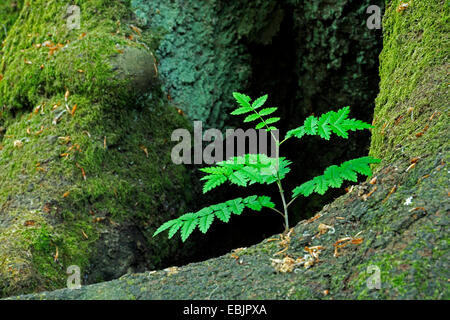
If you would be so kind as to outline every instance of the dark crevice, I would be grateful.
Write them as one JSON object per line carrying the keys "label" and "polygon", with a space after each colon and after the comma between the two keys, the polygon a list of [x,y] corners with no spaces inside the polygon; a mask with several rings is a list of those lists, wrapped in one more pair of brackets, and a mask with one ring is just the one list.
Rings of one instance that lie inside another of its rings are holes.
{"label": "dark crevice", "polygon": [[[305,89],[299,86],[298,67],[304,48],[299,48],[299,34],[312,31],[310,25],[307,30],[300,30],[294,19],[294,9],[285,5],[285,14],[278,33],[269,44],[263,44],[247,39],[241,40],[251,56],[252,77],[245,92],[253,98],[269,93],[268,106],[279,107],[278,114],[282,119],[279,125],[281,137],[289,130],[302,125],[306,117],[315,112],[317,116],[324,112],[338,109],[347,105],[352,106],[351,117],[371,123],[375,101],[378,89],[378,65],[366,67],[361,66],[355,71],[358,51],[352,49],[342,57],[341,67],[337,70],[329,72],[317,91],[306,98],[302,96]],[[284,228],[281,216],[270,210],[259,212],[247,210],[240,216],[233,216],[229,223],[214,222],[207,234],[194,233],[184,246],[194,252],[187,261],[185,257],[174,257],[171,263],[179,265],[196,261],[201,261],[228,253],[234,248],[247,247],[260,242],[271,235],[282,232]],[[283,182],[287,197],[290,198],[291,190],[302,183],[322,173],[329,166],[362,156],[367,155],[370,139],[370,131],[351,133],[348,141],[334,136],[327,142],[317,137],[306,137],[301,140],[292,139],[281,147],[281,155],[294,162],[291,166],[291,172]],[[282,208],[277,186],[274,184],[269,186],[254,185],[246,189],[234,186],[222,186],[215,192],[211,192],[199,198],[191,211],[198,210],[205,206],[235,198],[254,194],[271,196],[278,208]],[[290,209],[290,225],[293,226],[301,220],[312,216],[345,192],[346,184],[338,189],[329,190],[324,196],[314,194],[307,198],[300,197]],[[358,72],[361,78],[359,90],[365,93],[365,97],[356,96],[342,90],[341,77],[348,76],[351,72]],[[241,118],[234,117],[228,120],[227,126],[245,129],[252,128],[242,124]],[[204,176],[193,169],[193,181]],[[202,184],[198,183],[195,188],[200,190]],[[304,105],[304,101],[311,101],[311,105]],[[347,6],[345,10],[357,10]],[[381,44],[376,48],[381,52]]]}

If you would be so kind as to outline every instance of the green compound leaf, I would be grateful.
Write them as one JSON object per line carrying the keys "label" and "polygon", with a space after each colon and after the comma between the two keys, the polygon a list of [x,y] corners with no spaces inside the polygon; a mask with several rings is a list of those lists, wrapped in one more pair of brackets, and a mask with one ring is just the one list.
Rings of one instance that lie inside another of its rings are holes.
{"label": "green compound leaf", "polygon": [[214,214],[210,214],[204,216],[199,219],[199,229],[201,232],[205,234],[210,227],[214,219],[215,215]]}
{"label": "green compound leaf", "polygon": [[181,229],[181,237],[183,242],[185,242],[185,241],[194,230],[196,227],[199,221],[200,220],[193,218],[195,219],[183,221],[185,222],[184,223]]}
{"label": "green compound leaf", "polygon": [[311,116],[307,118],[304,123],[304,129],[307,135],[315,135],[317,132],[317,128],[318,120],[313,116]]}
{"label": "green compound leaf", "polygon": [[369,164],[375,164],[380,162],[381,160],[370,157],[361,157],[363,158],[354,159],[343,163],[339,166],[334,165],[329,167],[325,170],[324,174],[304,183],[293,190],[293,198],[302,195],[306,197],[315,192],[323,195],[330,187],[337,188],[341,186],[344,180],[347,180],[355,182],[357,181],[357,173],[368,176],[372,176],[372,171]]}
{"label": "green compound leaf", "polygon": [[236,92],[234,92],[233,95],[237,102],[241,107],[248,108],[252,109],[250,104],[251,98],[248,96],[244,94]]}
{"label": "green compound leaf", "polygon": [[232,112],[231,111],[231,115],[240,115],[245,114],[249,112],[253,111],[251,107],[242,107],[237,109]]}
{"label": "green compound leaf", "polygon": [[266,120],[265,121],[265,122],[268,126],[268,124],[272,124],[277,122],[281,119],[278,117],[272,117],[274,118],[270,118]]}
{"label": "green compound leaf", "polygon": [[253,102],[252,108],[255,109],[256,109],[262,106],[263,105],[264,105],[268,98],[268,95],[265,95],[257,99]]}
{"label": "green compound leaf", "polygon": [[263,122],[261,122],[257,124],[255,128],[257,130],[262,129],[265,125],[265,123]]}
{"label": "green compound leaf", "polygon": [[268,126],[269,125],[277,122],[281,119],[277,117],[273,117],[266,120],[263,119],[264,116],[267,116],[275,112],[278,108],[265,108],[259,111],[257,109],[263,106],[266,102],[268,98],[268,95],[265,95],[257,99],[250,105],[251,98],[243,94],[235,92],[233,94],[236,100],[241,107],[235,110],[230,114],[235,115],[239,115],[248,113],[253,112],[254,114],[247,115],[243,122],[245,123],[251,122],[257,120],[262,120],[254,127],[258,130],[263,128],[267,126],[267,131],[277,130],[277,128],[273,126]]}
{"label": "green compound leaf", "polygon": [[207,176],[206,176],[201,179],[203,180],[207,180],[203,187],[203,193],[205,193],[219,186],[227,181],[227,176],[226,176],[222,174],[213,175],[215,174]]}
{"label": "green compound leaf", "polygon": [[181,229],[181,238],[183,242],[190,236],[197,226],[202,233],[206,233],[209,229],[215,217],[224,222],[229,222],[232,214],[240,215],[246,207],[259,212],[264,207],[272,208],[275,206],[270,197],[264,196],[251,196],[244,199],[239,198],[207,207],[206,207],[195,213],[188,213],[183,215],[176,219],[164,223],[154,234],[154,237],[161,232],[170,228],[169,233],[169,238],[172,238],[175,233]]}
{"label": "green compound leaf", "polygon": [[256,120],[260,118],[261,117],[257,114],[252,114],[248,116],[244,119],[244,123],[250,122]]}
{"label": "green compound leaf", "polygon": [[354,131],[372,128],[371,125],[360,120],[350,119],[347,118],[351,108],[347,106],[337,111],[331,111],[324,114],[318,119],[313,116],[308,117],[305,121],[303,126],[289,131],[287,133],[285,139],[292,138],[290,137],[302,138],[305,134],[312,135],[319,135],[321,138],[329,140],[332,132],[343,138],[348,138],[348,131]]}
{"label": "green compound leaf", "polygon": [[271,108],[266,108],[259,111],[259,115],[262,116],[266,116],[271,114],[275,112],[279,108],[273,107]]}
{"label": "green compound leaf", "polygon": [[181,220],[174,220],[175,222],[172,227],[171,227],[169,231],[168,238],[171,239],[181,227],[183,225],[183,221]]}

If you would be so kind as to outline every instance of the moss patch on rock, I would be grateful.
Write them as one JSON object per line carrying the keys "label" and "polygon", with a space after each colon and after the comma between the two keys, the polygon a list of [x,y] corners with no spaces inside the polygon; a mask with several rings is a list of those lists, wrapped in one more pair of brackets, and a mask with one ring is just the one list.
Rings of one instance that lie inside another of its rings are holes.
{"label": "moss patch on rock", "polygon": [[[450,291],[448,265],[449,238],[446,231],[449,223],[446,213],[450,200],[443,200],[445,190],[444,186],[436,184],[435,180],[448,179],[447,171],[434,166],[435,158],[431,157],[421,164],[420,168],[431,173],[432,177],[423,180],[412,187],[406,183],[414,173],[404,173],[409,163],[399,163],[387,166],[377,172],[377,189],[366,201],[361,195],[370,191],[373,185],[366,183],[356,186],[353,192],[342,197],[322,210],[314,221],[302,221],[291,232],[288,250],[281,254],[276,254],[285,248],[275,236],[257,245],[213,259],[176,268],[127,275],[113,281],[86,286],[78,290],[62,290],[12,298],[17,299],[222,299],[319,299],[323,300],[348,299],[448,299]],[[312,248],[322,246],[316,262],[309,268],[291,265],[290,272],[280,272],[275,268],[273,259],[282,259],[287,256],[293,259],[302,258],[306,254],[305,247]],[[367,287],[367,281],[373,274],[368,271],[368,266],[377,266],[380,271],[381,288],[377,290]],[[338,249],[336,254],[334,244],[340,239],[349,237],[363,240]],[[318,227],[322,224],[332,226],[333,230],[320,235]],[[388,196],[394,184],[400,185],[396,192]],[[405,200],[412,195],[413,203],[405,206]],[[411,210],[417,206],[423,206],[425,210]]]}
{"label": "moss patch on rock", "polygon": [[0,3],[0,45],[6,37],[10,28],[13,24],[17,18],[23,5],[23,0],[5,0]]}
{"label": "moss patch on rock", "polygon": [[450,13],[449,6],[440,1],[413,1],[406,10],[397,12],[398,2],[392,0],[387,8],[387,13],[383,25],[385,36],[384,49],[380,57],[381,63],[380,73],[381,77],[380,93],[377,98],[374,122],[374,133],[371,146],[371,155],[390,161],[407,158],[420,157],[427,153],[434,153],[449,140],[448,115],[448,102],[450,98],[448,91],[448,58],[450,54],[450,45],[448,20]]}
{"label": "moss patch on rock", "polygon": [[[27,1],[5,42],[0,70],[4,77],[0,84],[1,123],[4,128],[0,143],[0,296],[59,288],[65,285],[67,267],[74,264],[81,267],[84,283],[112,279],[130,271],[156,267],[176,251],[179,244],[162,239],[155,240],[150,236],[162,222],[181,213],[189,196],[188,175],[183,166],[174,166],[170,158],[172,129],[189,126],[185,118],[177,113],[160,91],[153,51],[156,47],[158,35],[151,32],[133,29],[133,16],[127,1],[74,1],[81,8],[81,28],[69,30],[66,25],[67,6],[65,1]],[[111,260],[125,262],[111,269]]]}

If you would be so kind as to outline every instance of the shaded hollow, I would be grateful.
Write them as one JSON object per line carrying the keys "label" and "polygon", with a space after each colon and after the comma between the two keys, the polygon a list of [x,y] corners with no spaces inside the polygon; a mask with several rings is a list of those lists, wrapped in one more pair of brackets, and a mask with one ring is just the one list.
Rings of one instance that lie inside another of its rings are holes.
{"label": "shaded hollow", "polygon": [[[368,30],[365,24],[366,18],[364,7],[351,0],[345,6],[334,5],[332,16],[322,15],[331,5],[324,5],[316,11],[307,6],[303,8],[286,2],[282,4],[283,17],[277,33],[268,41],[254,34],[241,38],[240,43],[250,55],[251,76],[248,80],[248,86],[240,90],[255,98],[265,94],[269,95],[267,106],[279,107],[278,114],[282,119],[279,126],[281,137],[289,130],[302,125],[305,118],[312,114],[317,116],[331,110],[337,110],[348,105],[352,107],[350,116],[371,123],[379,83],[378,68],[378,55],[381,50],[381,30]],[[301,140],[292,139],[282,146],[279,153],[294,162],[291,166],[291,172],[282,183],[289,200],[292,189],[320,174],[329,166],[368,154],[370,134],[369,130],[351,133],[348,140],[333,136],[328,142],[316,137],[305,137]],[[192,238],[201,253],[194,253],[193,260],[198,261],[223,254],[235,248],[249,246],[283,230],[283,219],[270,209],[258,213],[249,211],[239,216],[233,216],[228,225],[216,221],[206,236],[196,233]],[[236,186],[226,187],[222,186],[215,192],[209,192],[206,196],[200,196],[194,209],[242,196],[254,194],[271,196],[279,208],[283,208],[277,188],[274,184],[269,186],[251,186],[245,190]],[[332,189],[322,196],[314,194],[307,198],[300,197],[289,209],[290,225],[294,226],[298,221],[312,216],[324,206],[346,192],[347,184],[337,189]],[[247,129],[252,126],[242,126],[241,117],[228,119],[226,126]],[[280,17],[273,15],[273,20]]]}

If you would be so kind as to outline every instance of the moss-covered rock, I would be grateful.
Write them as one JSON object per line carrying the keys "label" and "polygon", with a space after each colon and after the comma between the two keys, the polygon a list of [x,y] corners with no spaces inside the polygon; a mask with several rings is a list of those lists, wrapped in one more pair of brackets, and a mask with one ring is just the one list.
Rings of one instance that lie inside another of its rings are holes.
{"label": "moss-covered rock", "polygon": [[148,30],[137,30],[128,1],[74,1],[81,9],[81,29],[67,29],[67,1],[27,1],[4,43],[0,72],[4,76],[0,83],[0,124],[4,129],[0,135],[0,296],[59,288],[65,285],[67,266],[74,265],[81,267],[84,282],[92,282],[113,279],[131,270],[143,270],[156,267],[173,254],[179,244],[161,239],[154,240],[151,235],[161,222],[180,214],[190,196],[190,189],[185,187],[189,178],[185,169],[172,163],[170,157],[170,133],[176,128],[189,126],[185,118],[177,113],[160,91],[154,55],[158,35]]}
{"label": "moss-covered rock", "polygon": [[[178,268],[128,275],[114,281],[87,286],[77,290],[67,289],[19,297],[21,299],[282,299],[450,299],[448,216],[450,204],[448,193],[449,170],[447,165],[450,160],[448,122],[448,83],[445,70],[448,65],[448,46],[435,47],[437,43],[448,44],[448,26],[449,8],[444,1],[412,1],[406,10],[397,10],[401,1],[395,0],[388,3],[384,24],[385,44],[381,58],[381,90],[377,100],[371,154],[382,158],[382,162],[375,170],[376,184],[365,182],[323,209],[315,219],[299,223],[291,234],[287,255],[294,259],[304,257],[306,247],[322,246],[318,258],[309,269],[297,265],[288,273],[276,272],[271,259],[284,257],[274,255],[283,248],[274,239],[268,239],[255,246],[238,251],[233,254]],[[368,278],[373,275],[368,267],[379,267],[381,284],[380,290],[366,286]],[[332,226],[332,230],[320,235],[319,228],[320,223]],[[335,244],[342,238],[351,238],[343,248],[336,248]],[[413,117],[405,105],[414,102]],[[401,147],[397,148],[394,141],[402,136]]]}
{"label": "moss-covered rock", "polygon": [[1,23],[0,28],[0,45],[6,37],[10,28],[13,24],[17,18],[23,5],[23,0],[5,0],[0,3],[0,21]]}

